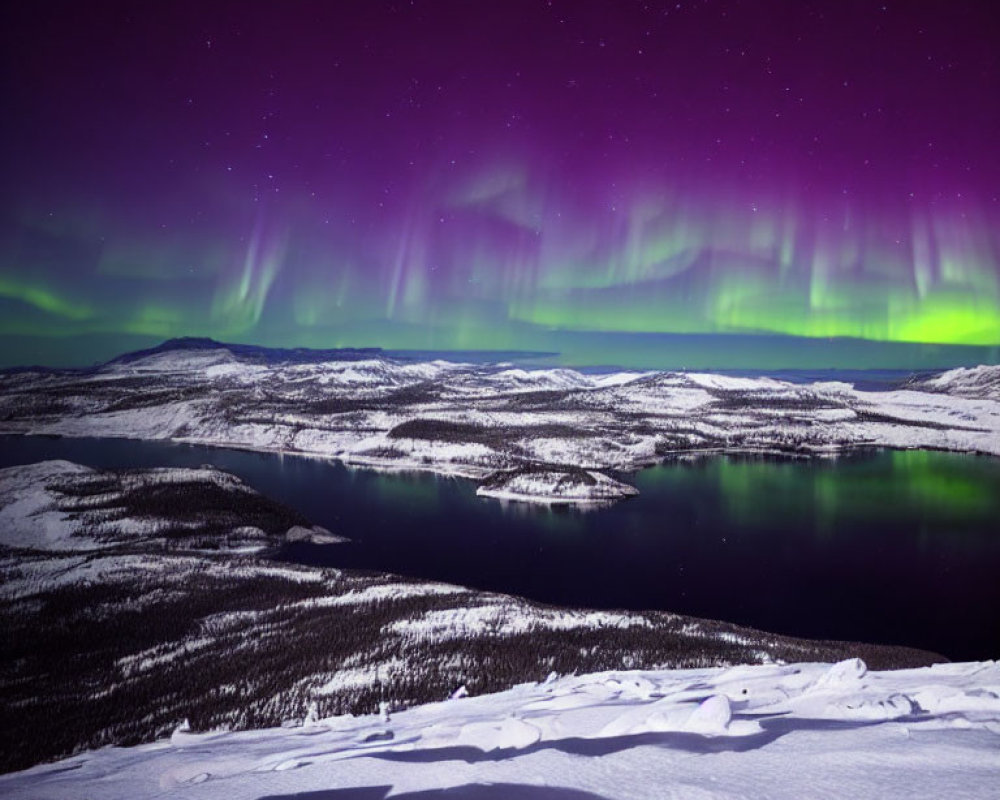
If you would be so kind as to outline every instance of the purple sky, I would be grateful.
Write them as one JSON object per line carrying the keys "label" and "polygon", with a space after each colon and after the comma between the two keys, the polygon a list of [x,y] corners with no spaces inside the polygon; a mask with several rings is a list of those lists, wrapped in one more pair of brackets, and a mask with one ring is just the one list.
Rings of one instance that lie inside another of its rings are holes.
{"label": "purple sky", "polygon": [[987,2],[621,2],[88,3],[23,3],[4,12],[3,202],[0,206],[0,336],[206,335],[284,343],[464,347],[544,347],[551,331],[627,333],[764,333],[995,346],[1000,343],[1000,85],[998,16]]}

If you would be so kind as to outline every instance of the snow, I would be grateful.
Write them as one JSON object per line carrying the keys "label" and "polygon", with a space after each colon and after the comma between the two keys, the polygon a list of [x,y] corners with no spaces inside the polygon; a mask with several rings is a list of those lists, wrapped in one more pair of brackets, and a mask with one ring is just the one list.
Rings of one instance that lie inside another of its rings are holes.
{"label": "snow", "polygon": [[126,677],[130,677],[136,673],[148,670],[159,665],[171,662],[177,658],[186,656],[200,649],[212,646],[215,642],[215,638],[207,637],[203,637],[195,639],[189,639],[177,644],[171,643],[155,647],[141,653],[117,660],[116,665]]}
{"label": "snow", "polygon": [[738,377],[707,373],[689,373],[685,375],[689,382],[707,389],[715,389],[729,391],[754,391],[779,389],[786,385],[777,380],[769,378]]}
{"label": "snow", "polygon": [[524,474],[514,474],[478,488],[477,495],[503,500],[514,500],[523,502],[556,503],[602,503],[637,494],[637,489],[597,472],[586,472],[589,482],[576,473],[549,471],[538,471]]}
{"label": "snow", "polygon": [[105,748],[0,777],[0,794],[7,798],[104,800],[156,797],[298,800],[465,797],[576,800],[627,798],[631,800],[836,797],[925,798],[988,798],[1000,787],[1000,666],[995,662],[951,664],[893,672],[869,672],[861,661],[839,663],[750,666],[716,669],[619,672],[557,677],[492,695],[452,699],[390,714],[310,720],[308,725],[235,733],[194,733],[182,726],[169,739],[133,748]]}
{"label": "snow", "polygon": [[534,608],[529,616],[500,596],[496,596],[497,603],[428,611],[418,618],[399,620],[382,631],[411,639],[420,639],[438,642],[473,638],[486,629],[498,636],[512,636],[532,631],[586,629],[601,627],[617,628],[648,627],[650,622],[642,616],[602,611],[578,611],[543,608]]}
{"label": "snow", "polygon": [[99,545],[92,539],[79,534],[79,525],[56,507],[56,496],[45,488],[50,484],[94,471],[86,467],[66,461],[56,460],[29,465],[0,469],[0,546],[57,550],[88,549]]}
{"label": "snow", "polygon": [[406,668],[406,662],[394,658],[380,663],[378,670],[374,670],[371,666],[342,669],[335,673],[332,678],[313,690],[313,696],[321,696],[335,694],[347,689],[362,688],[373,686],[380,676],[384,677]]}
{"label": "snow", "polygon": [[256,378],[267,374],[267,368],[263,366],[237,363],[215,363],[203,369],[205,376],[210,379],[221,378],[228,378],[245,383],[251,382]]}
{"label": "snow", "polygon": [[235,356],[227,349],[221,347],[217,349],[196,351],[190,350],[170,350],[152,354],[126,363],[113,362],[102,369],[104,374],[140,374],[150,372],[202,371],[235,363]]}
{"label": "snow", "polygon": [[396,601],[410,598],[456,594],[468,591],[461,587],[445,584],[426,583],[422,584],[389,583],[372,585],[361,590],[352,590],[343,594],[305,600],[294,604],[295,607],[328,607],[362,605],[371,603]]}
{"label": "snow", "polygon": [[926,387],[935,391],[942,391],[950,394],[969,395],[1000,400],[1000,366],[995,365],[991,366],[982,365],[972,368],[959,368],[946,371],[937,376],[917,385]]}

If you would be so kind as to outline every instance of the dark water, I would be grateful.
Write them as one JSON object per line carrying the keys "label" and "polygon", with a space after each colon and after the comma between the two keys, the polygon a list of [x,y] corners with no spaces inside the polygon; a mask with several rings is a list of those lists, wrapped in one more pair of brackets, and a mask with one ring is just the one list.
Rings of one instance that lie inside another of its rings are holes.
{"label": "dark water", "polygon": [[880,451],[830,462],[716,458],[690,464],[667,464],[630,476],[642,495],[607,509],[588,513],[508,504],[476,498],[473,483],[426,474],[388,475],[315,460],[202,447],[122,440],[0,437],[0,467],[58,457],[98,467],[193,466],[209,463],[238,474],[253,487],[296,508],[321,525],[355,540],[350,546],[289,546],[284,557],[315,564],[377,569],[513,593],[557,604],[666,610],[728,620],[787,634],[904,644],[936,650],[956,660],[1000,657],[1000,460],[946,453]]}

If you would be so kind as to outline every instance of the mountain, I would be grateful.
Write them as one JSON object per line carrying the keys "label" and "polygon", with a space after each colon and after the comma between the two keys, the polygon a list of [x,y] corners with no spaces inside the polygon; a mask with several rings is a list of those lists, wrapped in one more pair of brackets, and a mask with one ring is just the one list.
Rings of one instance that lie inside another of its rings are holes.
{"label": "mountain", "polygon": [[127,364],[165,353],[226,350],[241,360],[251,363],[272,364],[320,363],[326,361],[346,361],[366,359],[376,357],[382,353],[381,348],[348,348],[326,349],[292,348],[275,348],[243,344],[222,343],[207,337],[181,337],[167,340],[156,347],[124,354],[108,362],[105,366],[116,364]]}

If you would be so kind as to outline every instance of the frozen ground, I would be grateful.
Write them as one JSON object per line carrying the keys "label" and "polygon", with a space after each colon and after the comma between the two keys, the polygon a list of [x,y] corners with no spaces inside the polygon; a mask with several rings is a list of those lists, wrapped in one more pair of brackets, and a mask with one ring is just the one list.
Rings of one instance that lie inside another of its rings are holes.
{"label": "frozen ground", "polygon": [[473,800],[721,799],[746,798],[995,798],[1000,784],[1000,668],[995,662],[951,664],[894,672],[869,672],[859,659],[833,664],[801,664],[648,672],[614,672],[562,677],[479,697],[461,697],[386,715],[308,719],[303,725],[250,732],[193,734],[180,727],[169,739],[132,749],[106,748],[0,778],[0,796],[36,800],[102,800],[164,797],[242,800],[354,800],[462,798]]}
{"label": "frozen ground", "polygon": [[927,448],[1000,455],[1000,365],[954,370],[889,391],[862,391],[842,381],[797,384],[771,379],[688,373],[623,373],[592,375],[565,369],[524,370],[502,365],[470,365],[442,361],[400,362],[365,353],[318,361],[282,360],[270,352],[201,341],[169,343],[154,351],[128,356],[91,371],[22,371],[0,374],[0,432],[161,439],[334,458],[381,469],[426,470],[480,480],[485,496],[517,500],[575,503],[608,502],[635,493],[608,473],[633,470],[673,457],[722,452],[826,455],[862,447]]}

